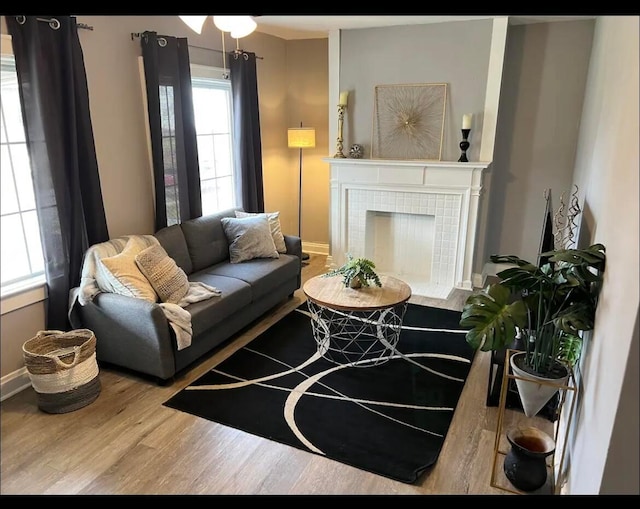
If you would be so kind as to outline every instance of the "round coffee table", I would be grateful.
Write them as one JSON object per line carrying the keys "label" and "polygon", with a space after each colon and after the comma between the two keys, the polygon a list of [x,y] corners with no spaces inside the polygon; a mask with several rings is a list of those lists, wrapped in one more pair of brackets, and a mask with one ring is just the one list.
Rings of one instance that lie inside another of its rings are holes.
{"label": "round coffee table", "polygon": [[382,287],[373,286],[356,289],[347,288],[343,285],[341,276],[325,277],[321,275],[309,279],[303,286],[311,316],[313,334],[319,353],[326,359],[337,364],[364,367],[378,365],[389,360],[395,351],[408,301],[411,296],[411,288],[404,282],[391,276],[380,276]]}

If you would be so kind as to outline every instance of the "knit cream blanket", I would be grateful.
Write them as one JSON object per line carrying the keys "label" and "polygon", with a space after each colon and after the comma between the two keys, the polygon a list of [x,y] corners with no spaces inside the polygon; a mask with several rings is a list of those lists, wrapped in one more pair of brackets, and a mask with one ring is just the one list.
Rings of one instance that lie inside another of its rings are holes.
{"label": "knit cream blanket", "polygon": [[[132,235],[120,237],[91,246],[87,251],[84,258],[80,284],[70,295],[69,318],[73,325],[74,319],[72,312],[76,302],[82,306],[92,301],[96,295],[104,291],[99,284],[98,265],[99,259],[117,255],[122,252]],[[191,345],[192,335],[191,316],[185,307],[192,303],[199,302],[222,294],[219,290],[202,282],[189,282],[189,292],[176,304],[170,303],[158,303],[165,315],[176,336],[177,349],[181,350]],[[152,235],[135,235],[146,247],[159,244],[158,240]]]}

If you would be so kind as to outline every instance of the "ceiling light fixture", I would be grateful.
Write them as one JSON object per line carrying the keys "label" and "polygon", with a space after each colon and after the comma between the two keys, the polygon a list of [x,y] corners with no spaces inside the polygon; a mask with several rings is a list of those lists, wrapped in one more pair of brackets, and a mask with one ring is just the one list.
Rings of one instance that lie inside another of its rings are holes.
{"label": "ceiling light fixture", "polygon": [[179,18],[186,24],[194,31],[199,34],[201,34],[203,26],[205,21],[208,16],[204,15],[205,16],[185,15],[179,15]]}
{"label": "ceiling light fixture", "polygon": [[[228,16],[212,16],[214,25],[222,32],[229,32],[232,37],[238,39],[246,36],[250,34],[257,28],[257,24],[252,17],[247,15],[233,16]],[[205,22],[208,16],[183,15],[179,15],[179,18],[193,30],[197,33],[201,34]]]}
{"label": "ceiling light fixture", "polygon": [[220,30],[224,32],[230,32],[231,37],[238,39],[246,36],[252,33],[256,29],[257,25],[251,16],[213,16],[214,25]]}
{"label": "ceiling light fixture", "polygon": [[[239,39],[252,33],[257,27],[257,23],[253,20],[251,16],[246,15],[244,16],[212,16],[214,25],[220,30],[222,39],[223,77],[228,80],[229,74],[226,69],[226,61],[225,32],[229,32],[231,37],[235,38],[237,48],[235,52],[236,55],[242,53],[239,47]],[[179,15],[179,18],[193,30],[197,33],[201,34],[205,22],[208,16]]]}

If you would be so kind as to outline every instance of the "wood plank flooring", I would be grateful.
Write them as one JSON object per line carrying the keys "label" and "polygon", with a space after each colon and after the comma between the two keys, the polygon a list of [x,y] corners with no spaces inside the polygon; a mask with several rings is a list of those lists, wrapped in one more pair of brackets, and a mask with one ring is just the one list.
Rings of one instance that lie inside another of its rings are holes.
{"label": "wood plank flooring", "polygon": [[[177,377],[171,385],[159,386],[150,380],[104,366],[100,368],[101,394],[93,404],[68,414],[50,415],[38,410],[35,392],[30,388],[2,402],[0,409],[1,420],[0,493],[35,495],[73,494],[86,495],[347,495],[510,494],[490,485],[498,408],[485,406],[489,355],[478,351],[437,463],[416,485],[404,484],[309,453],[165,407],[163,402],[262,332],[305,300],[303,292],[298,290],[295,295],[235,338],[225,343],[203,362]],[[410,303],[461,310],[468,292],[454,291],[447,301],[412,296]],[[325,257],[313,255],[303,269],[303,280],[325,272]],[[507,410],[505,417],[506,427],[523,418],[521,413]],[[535,419],[535,425],[552,432],[548,421]],[[497,478],[503,477],[499,454]]]}

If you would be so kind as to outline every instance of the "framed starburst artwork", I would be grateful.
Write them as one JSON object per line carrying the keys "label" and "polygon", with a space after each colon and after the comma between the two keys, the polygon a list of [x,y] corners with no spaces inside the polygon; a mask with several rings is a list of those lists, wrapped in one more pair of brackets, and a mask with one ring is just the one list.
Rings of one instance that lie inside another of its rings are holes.
{"label": "framed starburst artwork", "polygon": [[445,112],[447,96],[447,83],[426,84],[375,85],[372,145],[372,159],[421,160],[441,160]]}

